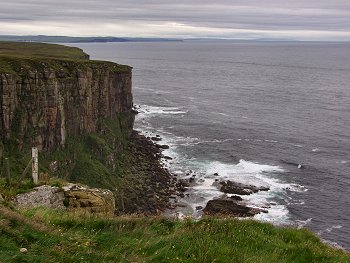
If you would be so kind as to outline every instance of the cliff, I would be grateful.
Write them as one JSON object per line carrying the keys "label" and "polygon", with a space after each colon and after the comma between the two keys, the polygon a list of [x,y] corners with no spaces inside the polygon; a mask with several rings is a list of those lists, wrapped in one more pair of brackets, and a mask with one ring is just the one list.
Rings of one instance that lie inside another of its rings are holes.
{"label": "cliff", "polygon": [[[69,181],[82,183],[89,186],[110,189],[116,197],[116,206],[119,213],[155,213],[167,205],[171,189],[170,174],[159,165],[160,150],[144,137],[133,132],[134,114],[132,110],[133,104],[131,78],[131,67],[104,61],[87,60],[89,56],[79,49],[57,45],[30,43],[0,43],[0,191],[1,187],[1,177],[8,177],[8,169],[12,181],[17,180],[21,185],[16,189],[24,187],[21,175],[30,159],[30,148],[34,146],[39,147],[39,172],[47,178],[59,177]],[[9,186],[4,184],[3,189]]]}
{"label": "cliff", "polygon": [[[102,129],[98,124],[99,119],[116,117],[119,113],[127,114],[131,113],[132,105],[131,80],[131,68],[107,62],[87,61],[75,61],[52,59],[21,59],[20,63],[10,58],[0,58],[0,63],[7,63],[7,67],[0,69],[0,135],[3,141],[14,139],[20,150],[24,146],[36,146],[41,150],[52,150],[66,143],[66,138],[87,133],[95,132]],[[125,130],[130,134],[133,124],[131,118]]]}

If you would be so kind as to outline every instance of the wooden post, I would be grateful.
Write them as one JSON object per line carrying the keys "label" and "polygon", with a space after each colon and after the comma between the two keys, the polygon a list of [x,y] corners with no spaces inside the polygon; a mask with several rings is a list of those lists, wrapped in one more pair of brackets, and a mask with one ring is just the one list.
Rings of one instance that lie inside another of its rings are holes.
{"label": "wooden post", "polygon": [[35,147],[33,147],[32,150],[32,176],[34,184],[38,184],[38,149]]}
{"label": "wooden post", "polygon": [[10,160],[7,158],[5,158],[6,163],[7,177],[7,181],[8,185],[12,186],[11,185],[11,181],[10,172]]}

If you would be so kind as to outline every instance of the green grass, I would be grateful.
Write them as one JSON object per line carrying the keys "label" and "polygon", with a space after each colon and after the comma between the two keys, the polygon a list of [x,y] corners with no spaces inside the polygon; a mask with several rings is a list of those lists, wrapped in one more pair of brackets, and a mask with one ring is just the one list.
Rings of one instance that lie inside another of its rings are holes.
{"label": "green grass", "polygon": [[89,60],[89,56],[80,49],[75,47],[71,47],[55,44],[16,42],[4,42],[0,41],[0,73],[20,75],[21,77],[30,78],[32,72],[44,72],[50,70],[68,74],[79,69],[84,69],[88,68],[97,69],[107,69],[116,72],[129,72],[131,67],[110,62]]}
{"label": "green grass", "polygon": [[68,59],[87,59],[90,57],[79,48],[55,44],[36,43],[26,42],[0,42],[0,56],[5,56],[28,57],[43,57],[47,58]]}
{"label": "green grass", "polygon": [[[248,220],[206,218],[196,222],[190,220],[178,221],[163,218],[131,217],[104,218],[90,215],[76,214],[44,209],[33,209],[21,214],[10,212],[5,208],[0,209],[0,262],[7,262],[308,262],[350,262],[350,254],[343,251],[332,248],[324,244],[313,234],[309,231],[275,227],[269,224]],[[28,250],[28,254],[20,254],[19,249],[25,246]]]}

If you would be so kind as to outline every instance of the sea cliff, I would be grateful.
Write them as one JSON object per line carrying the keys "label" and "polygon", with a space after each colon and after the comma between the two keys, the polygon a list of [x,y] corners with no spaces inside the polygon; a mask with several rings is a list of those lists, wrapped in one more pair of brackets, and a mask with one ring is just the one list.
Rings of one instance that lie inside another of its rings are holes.
{"label": "sea cliff", "polygon": [[[98,120],[105,118],[114,118],[119,114],[130,115],[132,110],[131,71],[130,67],[104,62],[83,61],[78,63],[73,61],[55,60],[48,61],[44,59],[33,62],[28,59],[24,59],[19,69],[12,73],[0,73],[0,135],[3,140],[15,140],[19,149],[28,146],[35,146],[42,150],[53,150],[65,145],[66,138],[83,134],[100,131],[104,128],[99,126]],[[127,134],[131,132],[133,125],[133,119],[129,117],[129,121],[123,129]]]}
{"label": "sea cliff", "polygon": [[144,137],[133,130],[134,116],[131,78],[133,73],[131,67],[110,62],[88,60],[89,56],[80,49],[55,45],[32,43],[5,43],[0,43],[0,173],[3,178],[7,176],[13,181],[25,181],[21,176],[30,158],[31,147],[37,147],[39,151],[39,172],[46,178],[60,178],[68,181],[81,183],[93,187],[107,188],[113,192],[116,197],[117,213],[140,213],[155,214],[166,207],[171,190],[171,176],[160,164],[161,150]]}

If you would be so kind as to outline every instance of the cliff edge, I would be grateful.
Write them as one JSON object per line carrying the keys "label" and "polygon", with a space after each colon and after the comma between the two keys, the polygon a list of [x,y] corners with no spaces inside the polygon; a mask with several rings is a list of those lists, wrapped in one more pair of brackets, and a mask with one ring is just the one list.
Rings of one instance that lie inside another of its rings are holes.
{"label": "cliff edge", "polygon": [[170,174],[159,165],[160,152],[147,139],[133,131],[134,118],[131,76],[132,72],[131,67],[110,62],[89,60],[87,54],[77,48],[49,44],[0,42],[0,176],[4,177],[19,178],[30,159],[30,147],[39,147],[39,165],[40,173],[46,176],[63,178],[69,181],[78,182],[94,187],[107,188],[115,193],[118,212],[123,213],[137,212],[146,213],[155,213],[166,205],[170,191]]}

